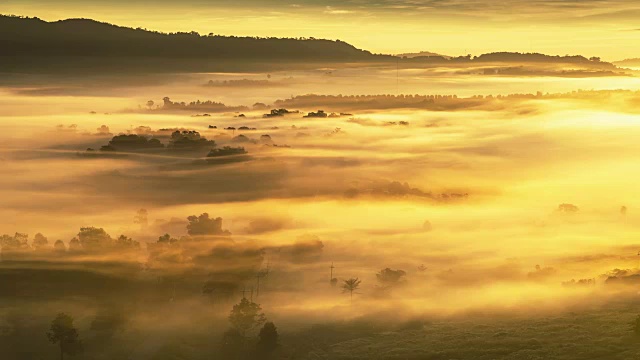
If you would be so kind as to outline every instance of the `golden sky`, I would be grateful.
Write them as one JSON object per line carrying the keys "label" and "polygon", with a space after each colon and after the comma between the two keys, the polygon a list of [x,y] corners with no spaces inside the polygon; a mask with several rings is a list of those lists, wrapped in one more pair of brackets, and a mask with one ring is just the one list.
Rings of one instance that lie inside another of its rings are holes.
{"label": "golden sky", "polygon": [[637,21],[640,17],[640,6],[636,1],[622,0],[508,0],[499,2],[471,0],[361,0],[339,1],[309,0],[251,0],[223,1],[187,0],[179,2],[159,0],[152,3],[136,0],[125,1],[119,0],[5,0],[0,5],[0,13],[35,16],[48,20],[83,17],[133,27],[141,27],[168,32],[193,30],[206,34],[294,37],[313,37],[343,40],[373,52],[396,53],[418,51],[431,51],[450,55],[475,54],[496,51],[542,52],[555,55],[580,54],[587,56],[600,56],[608,61],[640,56],[635,45],[640,36]]}

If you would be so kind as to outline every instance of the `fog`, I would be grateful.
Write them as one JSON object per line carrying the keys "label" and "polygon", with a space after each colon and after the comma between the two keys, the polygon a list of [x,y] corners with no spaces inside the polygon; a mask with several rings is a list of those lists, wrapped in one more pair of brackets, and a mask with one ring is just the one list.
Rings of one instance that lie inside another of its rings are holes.
{"label": "fog", "polygon": [[[519,321],[520,317],[563,316],[571,312],[635,304],[638,300],[633,286],[638,269],[639,191],[637,184],[638,139],[636,77],[489,76],[409,69],[347,68],[265,73],[222,73],[76,78],[38,78],[16,75],[0,89],[0,160],[5,176],[0,177],[0,234],[27,233],[29,249],[3,247],[2,313],[7,337],[29,328],[45,333],[48,321],[60,312],[72,313],[85,340],[85,358],[159,358],[203,358],[215,353],[233,304],[249,296],[279,328],[287,354],[301,358],[340,358],[340,347],[308,349],[305,337],[327,324],[351,333],[360,323],[395,331],[413,320],[457,324],[468,316],[492,316],[494,321]],[[126,234],[123,244],[112,247],[71,251],[71,240],[87,227],[103,228],[113,241]],[[428,102],[378,98],[358,104],[345,100],[348,95],[456,95],[456,99]],[[36,232],[47,236],[49,249],[60,238],[68,251],[33,250]],[[138,141],[135,146],[115,139],[121,133],[159,139],[159,147]],[[16,358],[45,358],[47,346],[43,341],[32,349],[16,351]],[[383,282],[377,274],[385,268],[404,271],[400,281]],[[174,102],[213,101],[226,105],[168,106],[164,96]],[[352,296],[342,291],[344,281],[355,277],[362,281]],[[271,110],[284,107],[292,113],[265,118]],[[334,115],[302,117],[318,110]],[[108,330],[98,330],[102,318],[108,318]],[[198,131],[200,145],[185,131]],[[345,96],[297,98],[308,94]],[[207,213],[207,221],[187,218]],[[226,147],[230,155],[209,151]],[[203,291],[210,280],[213,292]],[[165,245],[158,238],[169,233]],[[127,239],[140,243],[129,248]],[[508,94],[534,94],[507,98]]]}

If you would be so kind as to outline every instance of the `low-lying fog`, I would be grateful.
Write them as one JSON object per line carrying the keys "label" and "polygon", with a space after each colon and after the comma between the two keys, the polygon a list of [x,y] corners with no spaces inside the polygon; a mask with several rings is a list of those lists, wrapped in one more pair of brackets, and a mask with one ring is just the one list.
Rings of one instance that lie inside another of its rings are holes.
{"label": "low-lying fog", "polygon": [[[284,329],[373,315],[402,321],[415,316],[455,315],[471,311],[561,311],[605,302],[620,292],[605,281],[616,274],[621,281],[638,271],[640,189],[637,185],[640,129],[634,93],[613,92],[604,100],[543,97],[493,101],[472,106],[429,108],[383,105],[384,100],[374,100],[370,108],[315,97],[298,107],[292,97],[308,94],[337,95],[418,94],[470,96],[522,93],[565,93],[577,90],[635,90],[640,83],[636,77],[563,78],[559,77],[507,77],[453,74],[435,75],[416,70],[324,69],[318,71],[264,74],[204,74],[110,80],[100,77],[70,81],[29,78],[2,88],[0,102],[0,161],[4,176],[0,176],[0,234],[27,233],[29,245],[37,232],[46,236],[50,247],[60,238],[67,248],[83,227],[103,228],[114,240],[122,234],[140,243],[139,251],[87,251],[62,258],[58,255],[3,256],[2,266],[36,276],[26,270],[77,271],[108,276],[94,293],[81,285],[91,278],[77,278],[74,285],[45,286],[40,292],[9,277],[15,286],[3,286],[3,312],[28,310],[45,318],[65,309],[85,320],[104,307],[126,308],[134,297],[147,304],[129,312],[131,332],[152,328],[161,344],[172,328],[206,328],[202,315],[221,316],[216,327],[223,332],[230,307],[250,291],[269,319]],[[160,140],[164,148],[128,148],[101,151],[117,134],[135,134]],[[163,108],[165,96],[176,102],[213,100],[231,107],[246,106],[230,112]],[[159,237],[167,233],[176,240],[188,235],[195,237],[169,260],[153,252]],[[180,151],[171,135],[175,131],[195,131],[214,142]],[[209,280],[231,283],[230,295],[212,302],[201,288]],[[187,216],[205,214],[222,220],[221,229],[205,218],[190,221],[208,228],[200,232],[189,230]],[[382,282],[376,274],[386,268],[405,271],[399,281]],[[343,281],[357,276],[362,282],[351,298],[341,290]],[[228,156],[209,153],[225,146],[246,151]],[[155,347],[147,340],[133,351],[133,359]],[[264,118],[276,107],[299,112]],[[167,281],[145,298],[144,292],[160,279]],[[302,117],[318,110],[336,114],[328,117]],[[118,279],[143,286],[119,286]],[[331,274],[339,281],[335,287],[330,284]]]}

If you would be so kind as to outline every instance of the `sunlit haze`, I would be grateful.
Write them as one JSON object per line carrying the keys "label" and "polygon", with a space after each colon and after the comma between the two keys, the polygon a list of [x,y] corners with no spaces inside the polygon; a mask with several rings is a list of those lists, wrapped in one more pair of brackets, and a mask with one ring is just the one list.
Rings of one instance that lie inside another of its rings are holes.
{"label": "sunlit haze", "polygon": [[10,0],[0,3],[0,255],[0,359],[186,359],[258,360],[263,359],[635,359],[640,353],[640,169],[640,53],[638,49],[640,6],[632,1],[509,0],[497,2],[454,0],[262,1]]}

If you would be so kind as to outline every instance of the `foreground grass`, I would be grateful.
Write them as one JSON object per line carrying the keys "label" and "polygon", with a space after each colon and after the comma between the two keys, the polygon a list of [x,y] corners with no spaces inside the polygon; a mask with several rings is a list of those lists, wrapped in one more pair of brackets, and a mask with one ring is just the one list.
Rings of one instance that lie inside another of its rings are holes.
{"label": "foreground grass", "polygon": [[391,331],[376,331],[360,336],[353,332],[345,334],[349,339],[321,345],[317,338],[315,349],[311,349],[303,358],[308,359],[431,359],[435,360],[490,359],[640,359],[640,338],[635,336],[629,324],[640,311],[640,303],[635,300],[610,304],[599,308],[550,316],[532,314],[525,318],[521,315],[505,316],[471,316],[466,319],[455,319],[409,324],[408,328]]}

